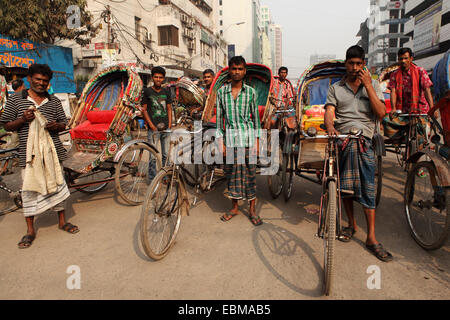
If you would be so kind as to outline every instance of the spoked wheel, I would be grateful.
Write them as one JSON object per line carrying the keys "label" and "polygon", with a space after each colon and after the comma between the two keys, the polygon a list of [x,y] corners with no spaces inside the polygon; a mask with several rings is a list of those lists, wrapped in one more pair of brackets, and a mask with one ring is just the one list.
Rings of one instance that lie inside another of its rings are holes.
{"label": "spoked wheel", "polygon": [[408,142],[408,147],[406,156],[405,161],[405,170],[409,172],[412,167],[412,163],[410,162],[406,162],[411,156],[417,152],[418,148],[418,143],[417,138],[413,138],[412,140]]}
{"label": "spoked wheel", "polygon": [[158,173],[148,189],[142,209],[141,232],[141,240],[144,250],[148,256],[155,260],[159,260],[165,257],[174,242],[180,226],[181,216],[180,208],[182,204],[180,187],[178,179],[172,179],[173,169],[167,171],[162,170]]}
{"label": "spoked wheel", "polygon": [[278,149],[279,156],[277,164],[271,164],[278,167],[277,173],[273,175],[268,175],[267,178],[268,185],[269,189],[269,191],[273,199],[274,199],[278,198],[282,191],[283,186],[282,181],[282,173],[283,159],[283,155],[282,150]]}
{"label": "spoked wheel", "polygon": [[398,163],[400,166],[401,167],[403,168],[405,160],[404,162],[404,159],[406,150],[406,148],[404,152],[401,147],[397,146],[395,148],[395,152]]}
{"label": "spoked wheel", "polygon": [[112,177],[112,172],[108,170],[95,169],[92,171],[81,175],[72,181],[75,185],[84,184],[91,184],[84,187],[79,187],[75,189],[81,192],[88,194],[92,194],[98,192],[102,190],[107,186],[109,182],[97,183],[99,181],[113,178]]}
{"label": "spoked wheel", "polygon": [[290,200],[292,194],[293,180],[294,170],[295,166],[294,161],[294,156],[291,152],[287,152],[289,153],[285,154],[283,167],[282,168],[282,180],[284,199],[286,202]]}
{"label": "spoked wheel", "polygon": [[445,242],[449,233],[450,222],[449,201],[449,188],[443,187],[438,175],[434,164],[428,161],[424,161],[416,164],[411,170],[408,175],[405,188],[404,199],[405,212],[408,224],[413,238],[421,247],[427,250],[432,250],[440,248]]}
{"label": "spoked wheel", "polygon": [[382,165],[382,157],[381,155],[375,156],[376,165],[375,170],[376,170],[375,175],[376,198],[376,206],[378,206],[380,202],[381,199],[382,187],[383,170]]}
{"label": "spoked wheel", "polygon": [[16,196],[14,192],[10,192],[4,189],[5,186],[2,185],[2,182],[0,182],[0,216],[10,213],[16,210],[17,209],[22,207],[22,204],[20,194]]}
{"label": "spoked wheel", "polygon": [[131,205],[138,205],[143,202],[148,186],[150,182],[148,177],[149,173],[149,163],[151,154],[156,160],[156,171],[158,172],[161,167],[161,161],[157,155],[156,151],[144,144],[139,144],[128,149],[121,157],[116,166],[115,179],[115,185],[117,191],[124,201]]}
{"label": "spoked wheel", "polygon": [[324,218],[324,231],[323,235],[324,247],[324,292],[327,297],[330,293],[332,288],[332,283],[334,276],[334,255],[336,236],[336,212],[337,208],[336,203],[337,198],[336,193],[336,181],[329,181],[327,190],[327,194],[325,196],[325,201],[323,205],[326,209],[326,214]]}

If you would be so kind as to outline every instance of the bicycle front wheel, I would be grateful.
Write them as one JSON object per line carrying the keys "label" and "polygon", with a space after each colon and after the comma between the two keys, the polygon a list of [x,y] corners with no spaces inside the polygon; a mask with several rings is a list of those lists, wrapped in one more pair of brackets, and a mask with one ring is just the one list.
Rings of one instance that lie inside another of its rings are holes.
{"label": "bicycle front wheel", "polygon": [[410,228],[413,239],[423,248],[427,250],[434,250],[440,248],[445,242],[449,233],[450,222],[449,201],[449,189],[442,186],[434,164],[428,161],[424,161],[416,164],[409,173],[407,179],[404,196],[404,204],[407,221]]}
{"label": "bicycle front wheel", "polygon": [[144,250],[149,257],[155,260],[159,260],[165,257],[174,243],[181,221],[181,210],[180,208],[182,203],[180,182],[177,176],[172,177],[173,173],[173,169],[167,171],[161,170],[155,177],[150,186],[146,195],[144,205],[142,206],[141,235],[141,240]]}
{"label": "bicycle front wheel", "polygon": [[334,255],[336,236],[336,202],[337,198],[336,193],[336,181],[329,181],[328,185],[327,196],[327,207],[326,211],[324,237],[323,235],[324,245],[324,291],[325,295],[329,295],[331,291],[334,274]]}
{"label": "bicycle front wheel", "polygon": [[131,205],[138,205],[142,203],[149,183],[148,179],[149,169],[149,162],[152,155],[156,160],[156,170],[161,169],[161,162],[155,151],[147,145],[140,144],[129,148],[121,157],[116,166],[115,175],[115,185],[118,193],[124,201]]}

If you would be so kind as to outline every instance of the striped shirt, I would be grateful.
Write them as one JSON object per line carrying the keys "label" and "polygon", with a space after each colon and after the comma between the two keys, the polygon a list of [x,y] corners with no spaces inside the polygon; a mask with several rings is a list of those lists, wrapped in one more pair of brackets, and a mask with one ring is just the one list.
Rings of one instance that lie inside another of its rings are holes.
{"label": "striped shirt", "polygon": [[[0,123],[4,124],[18,119],[22,117],[25,110],[32,106],[35,106],[49,122],[55,121],[67,124],[67,120],[60,100],[56,97],[48,94],[39,107],[28,95],[28,90],[24,90],[21,92],[15,93],[8,98],[4,111],[0,119]],[[26,122],[18,129],[19,141],[19,167],[26,167],[26,149],[30,123]],[[64,161],[67,157],[67,153],[64,148],[57,132],[49,132],[55,146],[59,161]]]}
{"label": "striped shirt", "polygon": [[274,80],[273,89],[272,87],[273,96],[277,99],[276,106],[278,110],[282,107],[288,107],[293,105],[294,91],[294,90],[290,82],[286,79],[286,80],[282,82],[278,79],[280,78],[275,78]]}
{"label": "striped shirt", "polygon": [[238,95],[236,100],[233,98],[231,84],[229,83],[220,88],[217,93],[216,106],[216,121],[217,125],[216,138],[224,137],[226,147],[252,147],[255,142],[255,138],[261,136],[261,127],[258,109],[256,102],[256,93],[253,88],[243,83],[242,88]]}

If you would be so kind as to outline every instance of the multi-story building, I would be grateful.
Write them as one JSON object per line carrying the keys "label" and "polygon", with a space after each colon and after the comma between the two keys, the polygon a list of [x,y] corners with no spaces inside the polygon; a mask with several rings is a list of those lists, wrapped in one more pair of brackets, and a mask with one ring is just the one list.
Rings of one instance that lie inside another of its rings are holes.
{"label": "multi-story building", "polygon": [[261,13],[260,0],[215,0],[218,7],[218,27],[219,33],[229,45],[229,51],[230,55],[242,55],[248,62],[261,63],[262,57],[262,51],[261,47],[262,41],[262,33],[260,28],[261,24],[260,17]]}
{"label": "multi-story building", "polygon": [[330,60],[336,59],[336,55],[332,54],[315,54],[310,56],[310,65],[316,64],[322,62],[324,62]]}
{"label": "multi-story building", "polygon": [[275,55],[274,47],[271,44],[271,40],[269,37],[269,27],[273,22],[270,10],[268,6],[261,6],[261,21],[262,43],[262,64],[263,64],[273,69],[273,63]]}
{"label": "multi-story building", "polygon": [[277,73],[279,68],[283,65],[282,53],[282,27],[279,25],[275,24],[271,24],[269,27],[269,38],[271,42],[273,53],[274,51],[273,62],[272,61],[273,66],[272,69],[274,73]]}
{"label": "multi-story building", "polygon": [[360,39],[357,44],[363,48],[366,54],[366,63],[367,61],[369,49],[369,34],[368,19],[367,19],[362,23],[360,25],[360,29],[357,34],[356,36],[361,38]]}
{"label": "multi-story building", "polygon": [[409,16],[405,14],[404,3],[408,1],[370,0],[371,13],[367,23],[369,30],[368,63],[372,70],[377,72],[393,63],[397,62],[397,52],[409,39],[404,33],[404,23],[409,20]]}
{"label": "multi-story building", "polygon": [[403,46],[409,47],[413,50],[415,57],[415,63],[431,72],[435,65],[442,57],[446,51],[450,49],[450,0],[409,0],[405,6],[406,16],[414,17],[405,24],[404,34],[411,39]]}
{"label": "multi-story building", "polygon": [[75,72],[78,76],[82,75],[86,76],[90,75],[103,66],[113,63],[120,62],[134,64],[144,78],[152,66],[160,65],[166,68],[168,78],[175,78],[185,75],[193,77],[200,77],[203,70],[208,68],[218,70],[227,64],[227,45],[218,35],[215,23],[216,10],[218,9],[213,0],[148,0],[144,1],[134,0],[115,2],[100,0],[88,0],[88,9],[94,16],[93,20],[102,22],[102,28],[96,38],[92,40],[90,45],[83,47],[72,45],[74,52]]}

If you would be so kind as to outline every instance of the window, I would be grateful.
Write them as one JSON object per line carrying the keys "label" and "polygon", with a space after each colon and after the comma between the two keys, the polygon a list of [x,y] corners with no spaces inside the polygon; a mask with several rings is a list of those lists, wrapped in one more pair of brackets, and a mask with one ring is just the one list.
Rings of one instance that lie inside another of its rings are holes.
{"label": "window", "polygon": [[140,42],[141,38],[141,18],[135,17],[135,33],[136,37]]}
{"label": "window", "polygon": [[212,58],[212,47],[208,44],[202,41],[200,41],[201,51],[201,56],[204,58]]}
{"label": "window", "polygon": [[220,35],[223,36],[223,30],[220,30]]}
{"label": "window", "polygon": [[221,16],[223,15],[223,11],[221,9],[219,12],[220,17]]}
{"label": "window", "polygon": [[219,0],[219,5],[222,6],[222,0]]}
{"label": "window", "polygon": [[223,26],[223,20],[220,20],[220,26]]}
{"label": "window", "polygon": [[159,40],[159,45],[162,46],[170,45],[178,47],[179,45],[179,41],[178,28],[172,25],[168,25],[170,26],[159,26],[158,28]]}

